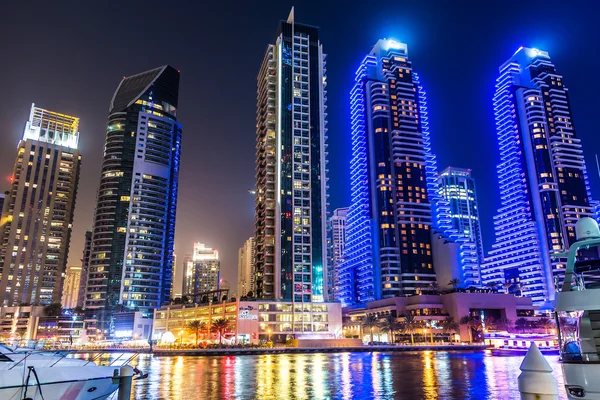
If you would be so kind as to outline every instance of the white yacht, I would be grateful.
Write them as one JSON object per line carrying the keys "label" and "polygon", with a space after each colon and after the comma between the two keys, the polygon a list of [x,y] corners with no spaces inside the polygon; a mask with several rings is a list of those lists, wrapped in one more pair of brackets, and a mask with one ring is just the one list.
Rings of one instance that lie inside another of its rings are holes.
{"label": "white yacht", "polygon": [[22,400],[26,399],[37,400],[105,400],[118,389],[120,366],[112,366],[104,367],[98,366],[93,362],[80,359],[67,358],[65,354],[50,352],[31,351],[24,349],[13,349],[0,344],[0,399],[7,400]]}
{"label": "white yacht", "polygon": [[579,250],[586,250],[591,248],[600,249],[600,232],[597,222],[590,218],[582,218],[576,225],[577,241],[569,249],[562,288],[556,294],[556,317],[559,330],[559,338],[561,361],[565,382],[566,391],[570,399],[600,400],[600,259],[595,259],[584,261],[577,261],[576,257]]}

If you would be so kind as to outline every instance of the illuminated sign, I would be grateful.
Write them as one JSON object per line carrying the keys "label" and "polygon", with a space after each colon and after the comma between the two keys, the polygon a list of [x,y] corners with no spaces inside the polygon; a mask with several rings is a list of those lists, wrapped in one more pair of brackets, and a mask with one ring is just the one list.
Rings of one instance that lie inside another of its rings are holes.
{"label": "illuminated sign", "polygon": [[258,319],[258,315],[250,314],[251,313],[247,310],[243,310],[238,316],[238,319],[243,320],[256,320]]}

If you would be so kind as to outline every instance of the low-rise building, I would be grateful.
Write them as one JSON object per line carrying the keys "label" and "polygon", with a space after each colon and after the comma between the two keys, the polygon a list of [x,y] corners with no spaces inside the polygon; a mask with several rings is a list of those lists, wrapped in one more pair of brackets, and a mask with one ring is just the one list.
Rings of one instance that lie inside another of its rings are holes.
{"label": "low-rise building", "polygon": [[189,322],[195,320],[205,321],[205,329],[202,333],[203,338],[210,341],[219,340],[218,333],[212,332],[211,325],[220,318],[229,321],[229,325],[223,336],[227,343],[238,343],[257,344],[263,341],[272,341],[280,344],[291,338],[301,339],[336,338],[342,337],[342,315],[340,303],[296,303],[280,301],[269,301],[259,300],[255,301],[237,300],[219,303],[178,305],[163,306],[155,311],[152,339],[159,340],[168,332],[182,342],[193,342],[195,338],[195,333],[188,329]]}
{"label": "low-rise building", "polygon": [[[524,297],[518,297],[511,294],[477,291],[471,292],[466,292],[455,292],[433,295],[421,295],[391,298],[370,302],[363,305],[344,308],[344,336],[362,338],[368,335],[370,330],[363,329],[362,322],[365,316],[373,315],[381,319],[388,315],[397,318],[410,314],[423,323],[423,334],[443,333],[442,321],[451,316],[458,324],[462,318],[467,316],[477,318],[482,321],[509,321],[514,323],[521,318],[532,321],[537,320],[536,313],[537,308],[533,306],[530,298]],[[469,329],[468,325],[460,325],[459,334],[461,341],[470,341]],[[387,341],[388,335],[380,333],[378,328],[374,328],[374,338],[367,337],[370,340]]]}

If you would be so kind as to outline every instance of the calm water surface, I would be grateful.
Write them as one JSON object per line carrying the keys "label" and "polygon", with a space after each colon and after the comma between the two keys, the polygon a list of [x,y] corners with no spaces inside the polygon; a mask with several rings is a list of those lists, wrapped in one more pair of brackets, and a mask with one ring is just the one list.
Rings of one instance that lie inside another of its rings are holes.
{"label": "calm water surface", "polygon": [[[137,366],[150,374],[148,379],[134,382],[134,399],[258,399],[262,400],[307,399],[341,399],[345,400],[396,399],[496,399],[500,400],[519,399],[517,380],[522,357],[494,357],[487,352],[427,352],[377,353],[299,354],[282,355],[199,357],[161,357],[141,354]],[[562,386],[563,380],[557,356],[547,356],[559,383],[562,399],[567,399]]]}

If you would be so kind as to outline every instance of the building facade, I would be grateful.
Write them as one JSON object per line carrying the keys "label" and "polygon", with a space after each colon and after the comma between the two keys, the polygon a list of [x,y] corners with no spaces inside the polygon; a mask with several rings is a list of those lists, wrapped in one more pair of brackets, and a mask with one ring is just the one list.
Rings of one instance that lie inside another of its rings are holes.
{"label": "building facade", "polygon": [[[456,292],[438,295],[425,295],[389,298],[367,303],[360,307],[349,307],[343,309],[344,321],[344,333],[348,336],[356,336],[365,335],[369,332],[361,328],[361,321],[366,316],[374,316],[380,319],[390,316],[398,318],[411,314],[422,324],[421,328],[427,336],[440,335],[444,334],[443,321],[448,317],[452,317],[457,324],[464,316],[476,317],[483,321],[489,318],[496,321],[505,321],[514,323],[518,319],[523,318],[531,322],[537,321],[540,317],[535,315],[538,308],[532,304],[531,299],[502,293],[468,292]],[[460,325],[458,333],[461,341],[466,342],[471,340],[467,325]],[[380,332],[377,327],[374,331],[374,340],[390,341],[386,333]],[[368,341],[373,340],[367,337]]]}
{"label": "building facade", "polygon": [[146,315],[151,315],[153,309],[169,302],[171,287],[175,222],[182,129],[176,120],[180,72],[170,66],[164,66],[124,78],[119,85],[110,104],[102,169],[95,213],[86,294],[86,307],[99,322],[99,328],[111,335],[113,313],[117,310],[138,310]]}
{"label": "building facade", "polygon": [[483,274],[483,281],[512,284],[511,290],[532,298],[537,305],[554,299],[554,277],[560,279],[567,260],[560,258],[551,258],[551,254],[566,251],[575,240],[575,222],[582,217],[595,217],[587,179],[587,174],[580,141],[577,137],[572,116],[568,91],[546,51],[522,47],[499,68],[494,99],[496,130],[500,153],[500,160],[497,171],[501,205],[494,219],[496,241],[487,259]]}
{"label": "building facade", "polygon": [[260,298],[302,302],[323,301],[327,293],[327,245],[326,241],[327,195],[327,161],[326,64],[318,29],[294,22],[293,9],[288,20],[280,22],[274,43],[269,44],[257,78],[256,203],[255,212],[256,270],[256,295]]}
{"label": "building facade", "polygon": [[198,293],[203,293],[219,289],[220,269],[219,253],[217,249],[208,248],[203,243],[194,243],[194,248],[192,258],[187,264],[187,268],[185,278],[183,295],[194,297]]}
{"label": "building facade", "polygon": [[428,187],[428,161],[434,157],[430,154],[426,111],[425,94],[407,56],[407,45],[395,41],[380,39],[360,65],[356,73],[354,86],[351,92],[352,157],[351,162],[351,204],[348,215],[346,260],[339,274],[339,296],[344,304],[362,303],[386,297],[417,293],[435,280],[433,264],[431,230],[433,222],[432,209]]}
{"label": "building facade", "polygon": [[[165,333],[170,332],[183,342],[195,342],[195,337],[186,328],[188,323],[193,320],[199,320],[207,324],[207,332],[211,331],[210,326],[214,320],[223,319],[229,321],[229,327],[225,333],[223,342],[230,344],[256,344],[270,340],[277,343],[284,343],[292,337],[299,339],[331,339],[341,337],[342,333],[342,312],[340,303],[329,303],[325,302],[300,304],[295,302],[267,301],[238,301],[221,302],[202,305],[175,305],[165,306],[155,311],[152,340],[161,340]],[[217,333],[207,334],[203,333],[204,338],[211,341],[219,341]]]}
{"label": "building facade", "polygon": [[78,306],[77,302],[80,288],[80,283],[82,271],[82,266],[70,266],[67,268],[62,295],[62,299],[61,303],[63,308],[68,309],[72,309]]}
{"label": "building facade", "polygon": [[247,296],[251,291],[253,296],[256,290],[255,285],[255,245],[254,236],[245,241],[243,247],[240,248],[238,252],[238,281],[237,294],[239,297],[243,296]]}
{"label": "building facade", "polygon": [[328,278],[329,300],[338,300],[338,272],[341,267],[345,250],[346,234],[346,224],[348,208],[339,208],[334,210],[332,215],[329,219],[328,229],[329,251],[329,255],[330,259],[328,271]]}
{"label": "building facade", "polygon": [[90,258],[91,254],[92,232],[91,230],[87,230],[85,234],[84,248],[81,261],[82,261],[82,266],[79,285],[79,289],[77,297],[77,306],[81,307],[85,307],[85,300],[87,280],[88,275]]}
{"label": "building facade", "polygon": [[10,190],[6,196],[3,213],[0,219],[0,305],[13,306],[23,304],[45,305],[53,303],[60,303],[71,235],[75,203],[79,178],[81,158],[78,148],[79,132],[79,119],[74,117],[33,106],[22,138],[17,147],[17,155],[11,179]]}

